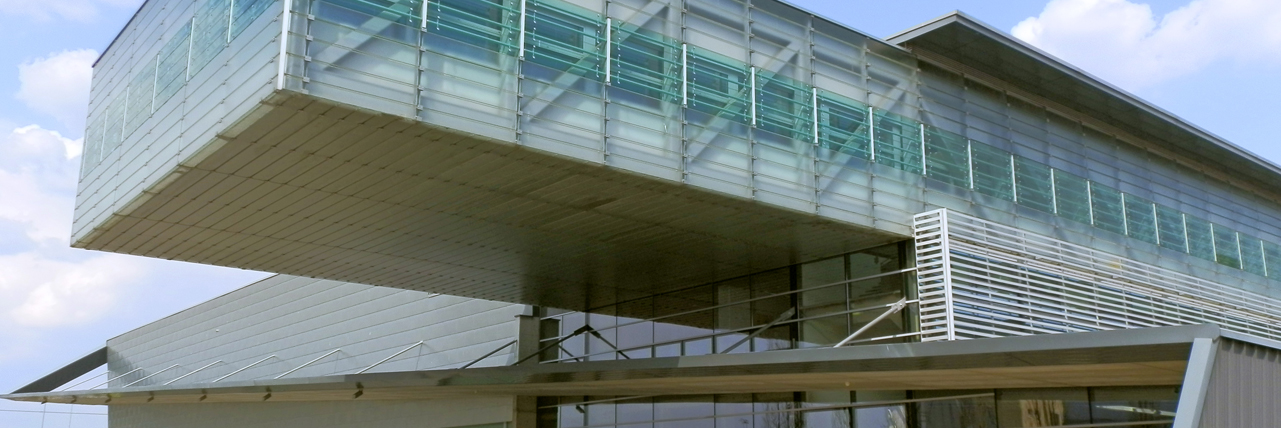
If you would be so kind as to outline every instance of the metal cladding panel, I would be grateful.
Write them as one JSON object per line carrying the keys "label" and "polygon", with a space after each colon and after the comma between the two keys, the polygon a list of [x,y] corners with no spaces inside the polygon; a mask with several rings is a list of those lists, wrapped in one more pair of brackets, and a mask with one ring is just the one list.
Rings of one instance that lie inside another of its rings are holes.
{"label": "metal cladding panel", "polygon": [[[306,377],[354,373],[405,349],[414,347],[368,372],[450,368],[462,366],[516,339],[516,316],[524,312],[525,306],[429,293],[280,275],[271,277],[110,340],[108,367],[113,377],[130,373],[109,385],[116,388],[146,378],[134,386],[162,385],[173,380],[175,385],[208,383],[235,372],[226,381],[273,378],[318,357],[325,357],[287,377]],[[477,367],[510,363],[512,349],[508,347],[478,363]],[[235,371],[272,355],[273,357],[241,372]]]}
{"label": "metal cladding panel", "polygon": [[[157,0],[146,2],[95,67],[83,163],[73,227],[73,243],[94,235],[94,229],[109,227],[151,195],[157,185],[163,185],[178,166],[216,141],[215,136],[228,131],[269,95],[274,88],[279,52],[280,2],[264,0],[190,2]],[[223,24],[222,30],[191,31],[236,18],[240,19],[232,29]],[[197,69],[192,60],[208,63]],[[220,5],[223,9],[208,9]]]}
{"label": "metal cladding panel", "polygon": [[1232,428],[1269,427],[1281,426],[1281,408],[1278,404],[1278,399],[1281,395],[1281,350],[1249,343],[1223,338],[1220,342],[1213,369],[1210,374],[1209,387],[1203,408],[1200,427]]}
{"label": "metal cladding panel", "polygon": [[165,428],[169,427],[214,428],[236,427],[241,428],[349,428],[355,426],[373,426],[391,428],[452,428],[456,427],[501,428],[508,426],[513,413],[513,399],[509,397],[482,396],[473,398],[401,401],[382,401],[361,400],[313,402],[219,403],[146,405],[110,405],[108,413],[108,425],[114,428]]}

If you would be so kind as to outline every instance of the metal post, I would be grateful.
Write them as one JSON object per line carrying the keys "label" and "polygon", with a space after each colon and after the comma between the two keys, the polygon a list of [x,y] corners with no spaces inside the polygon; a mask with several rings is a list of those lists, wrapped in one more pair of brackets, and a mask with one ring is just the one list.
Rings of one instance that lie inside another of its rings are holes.
{"label": "metal post", "polygon": [[1121,192],[1121,209],[1123,224],[1123,230],[1126,236],[1130,236],[1129,234],[1128,221],[1128,210],[1126,200],[1126,194]]}
{"label": "metal post", "polygon": [[1240,237],[1240,232],[1235,232],[1234,234],[1236,241],[1238,249],[1237,250],[1237,258],[1240,270],[1245,268],[1245,264]]}
{"label": "metal post", "polygon": [[[1263,240],[1259,240],[1260,252],[1263,263],[1262,268],[1263,266],[1263,276],[1268,277],[1268,265],[1267,261],[1268,261],[1264,244]],[[1185,239],[1185,245],[1186,243],[1186,237]]]}
{"label": "metal post", "polygon": [[796,307],[792,307],[773,320],[765,325],[754,331],[750,334],[719,353],[724,354],[728,353],[744,343],[749,341],[758,336],[766,330],[783,321],[792,317],[796,312]]}
{"label": "metal post", "polygon": [[889,316],[900,311],[905,308],[907,301],[906,296],[897,302],[890,305],[889,309],[850,335],[833,346],[834,348],[838,347],[842,347]]}
{"label": "metal post", "polygon": [[944,289],[945,316],[947,332],[947,341],[956,340],[956,334],[950,259],[950,241],[948,212],[947,208],[939,210],[940,222],[940,247],[942,261]]}
{"label": "metal post", "polygon": [[813,125],[812,130],[814,143],[819,145],[820,141],[819,114],[818,105],[818,90],[816,87],[812,89],[812,123]]}
{"label": "metal post", "polygon": [[927,175],[926,143],[926,135],[925,126],[923,123],[919,125],[920,135],[920,143],[922,165],[922,175]]}
{"label": "metal post", "polygon": [[590,325],[584,325],[570,334],[557,340],[550,344],[544,346],[534,353],[519,360],[510,365],[514,366],[540,355],[547,350],[558,346],[565,341],[575,336],[594,330]]}
{"label": "metal post", "polygon": [[159,374],[169,370],[181,366],[177,364],[175,364],[166,368],[132,382],[123,386],[124,387],[128,387],[138,383],[155,376]]}
{"label": "metal post", "polygon": [[211,383],[215,383],[246,370],[272,358],[276,358],[276,355],[272,355],[250,364],[240,369],[234,371],[228,374],[218,378],[212,381]]}
{"label": "metal post", "polygon": [[610,85],[612,78],[611,76],[612,66],[611,54],[612,50],[612,18],[607,18],[605,24],[606,25],[605,32],[605,62],[604,66],[605,74],[605,83]]}
{"label": "metal post", "polygon": [[427,31],[428,23],[428,9],[430,4],[429,0],[423,0],[421,8],[420,19],[420,29],[423,33]]}
{"label": "metal post", "polygon": [[161,59],[160,54],[156,54],[155,68],[155,72],[153,74],[153,87],[151,101],[151,109],[149,114],[154,114],[157,108],[156,104],[156,100],[158,91],[158,85],[160,65],[160,61]]}
{"label": "metal post", "polygon": [[525,50],[526,28],[527,0],[520,0],[520,16],[518,40],[518,60],[524,60]]}
{"label": "metal post", "polygon": [[868,110],[867,124],[869,139],[869,160],[874,163],[876,161],[876,157],[874,117],[874,108],[869,105]]}
{"label": "metal post", "polygon": [[355,374],[360,374],[365,372],[402,354],[425,343],[425,341],[420,341],[373,364],[354,373]]}
{"label": "metal post", "polygon": [[459,368],[461,369],[465,369],[481,361],[514,344],[518,343],[518,340],[513,340],[489,352]]}
{"label": "metal post", "polygon": [[1052,168],[1050,170],[1050,178],[1052,206],[1052,212],[1057,215],[1058,213],[1057,199],[1056,178],[1056,169]]}
{"label": "metal post", "polygon": [[1157,245],[1161,245],[1160,224],[1157,210],[1155,202],[1152,206],[1154,233],[1157,243]]}
{"label": "metal post", "polygon": [[752,66],[750,69],[750,102],[751,107],[750,111],[751,117],[751,126],[754,127],[757,125],[757,111],[756,98],[757,94],[756,81],[756,67]]}
{"label": "metal post", "polygon": [[682,52],[681,63],[682,101],[682,106],[687,108],[689,95],[688,82],[689,82],[688,75],[688,45],[683,42],[681,46]]}
{"label": "metal post", "polygon": [[232,29],[234,25],[235,0],[230,0],[230,5],[228,11],[228,25],[226,35],[226,42],[229,46],[232,36]]}
{"label": "metal post", "polygon": [[974,162],[972,150],[972,140],[966,138],[967,148],[967,159],[969,171],[968,178],[969,189],[974,189],[974,177],[975,173],[974,166]]}
{"label": "metal post", "polygon": [[1218,260],[1218,256],[1217,239],[1214,232],[1215,227],[1214,223],[1209,223],[1210,227],[1210,236],[1209,236],[1212,249],[1212,256],[1215,262],[1219,261]]}
{"label": "metal post", "polygon": [[142,370],[142,368],[137,368],[119,376],[113,378],[109,378],[107,381],[89,388],[90,389],[95,389],[102,386],[107,385],[111,382],[138,371]]}
{"label": "metal post", "polygon": [[1087,189],[1087,201],[1089,217],[1090,221],[1090,225],[1095,225],[1095,218],[1093,210],[1092,189],[1092,181],[1086,179]]}
{"label": "metal post", "polygon": [[284,377],[323,359],[335,353],[339,352],[342,349],[340,348],[329,352],[306,363],[293,369],[286,372],[274,378],[275,379],[279,379]]}
{"label": "metal post", "polygon": [[222,359],[214,362],[183,375],[163,384],[164,385],[168,385],[176,382],[184,378],[192,375],[205,369],[213,366],[217,364],[223,363]]}
{"label": "metal post", "polygon": [[1009,163],[1010,167],[1011,189],[1012,191],[1013,201],[1018,204],[1018,192],[1017,177],[1016,168],[1015,155],[1011,154]]}
{"label": "metal post", "polygon": [[276,90],[283,90],[285,86],[285,77],[287,69],[288,55],[287,49],[290,26],[292,19],[292,0],[283,0],[283,6],[280,42],[280,48],[278,62],[278,72],[276,86]]}
{"label": "metal post", "polygon": [[[184,83],[190,80],[191,76],[191,72],[192,58],[194,54],[194,40],[196,33],[196,18],[193,16],[191,20],[191,24],[189,34],[189,45],[187,62],[186,73]],[[282,44],[284,41],[282,38]]]}

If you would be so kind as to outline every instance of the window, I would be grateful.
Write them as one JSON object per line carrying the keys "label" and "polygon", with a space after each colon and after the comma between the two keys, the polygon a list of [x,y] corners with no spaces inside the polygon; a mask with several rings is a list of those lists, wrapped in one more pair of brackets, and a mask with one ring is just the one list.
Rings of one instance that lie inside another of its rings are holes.
{"label": "window", "polygon": [[1092,214],[1095,227],[1103,230],[1122,235],[1126,234],[1121,192],[1115,189],[1095,183],[1090,184]]}
{"label": "window", "polygon": [[1228,228],[1212,223],[1211,227],[1213,238],[1215,253],[1215,260],[1220,264],[1239,269],[1243,266],[1241,266],[1239,245],[1236,232]]}
{"label": "window", "polygon": [[515,54],[515,43],[511,40],[518,27],[515,22],[518,18],[519,12],[508,7],[505,0],[434,0],[429,2],[428,33],[437,35],[490,51]]}
{"label": "window", "polygon": [[925,136],[926,148],[926,171],[927,177],[959,187],[970,188],[970,170],[968,148],[968,142],[959,136],[944,132],[936,128],[927,126]]}
{"label": "window", "polygon": [[818,99],[819,139],[821,148],[836,151],[864,159],[870,159],[869,129],[867,125],[867,109],[859,103],[836,95],[820,91]]}
{"label": "window", "polygon": [[601,24],[596,20],[582,17],[548,6],[542,2],[528,2],[526,20],[527,31],[525,56],[528,62],[554,70],[603,80],[602,68],[604,56],[603,52],[604,44]]}
{"label": "window", "polygon": [[1154,204],[1144,199],[1124,193],[1123,197],[1126,220],[1127,232],[1128,236],[1148,243],[1157,244]]}
{"label": "window", "polygon": [[1058,215],[1074,221],[1090,225],[1091,219],[1091,208],[1088,182],[1083,178],[1061,171],[1055,170],[1054,175],[1055,202]]}
{"label": "window", "polygon": [[621,28],[614,31],[614,45],[612,73],[613,86],[648,97],[668,102],[680,102],[680,49],[674,42],[662,36],[638,29],[634,30],[626,30]]}
{"label": "window", "polygon": [[922,172],[921,134],[919,125],[914,121],[893,113],[877,110],[874,118],[873,127],[875,158],[876,163],[889,166],[898,169],[919,174]]}
{"label": "window", "polygon": [[1156,215],[1160,246],[1173,250],[1181,252],[1188,252],[1187,246],[1186,233],[1183,221],[1183,215],[1178,211],[1168,207],[1156,205]]}
{"label": "window", "polygon": [[1185,215],[1185,225],[1190,255],[1210,261],[1215,261],[1214,237],[1211,228],[1211,222],[1194,217]]}
{"label": "window", "polygon": [[1015,169],[1016,196],[1018,204],[1049,213],[1054,213],[1053,194],[1051,180],[1051,168],[1043,164],[1020,157],[1015,159]]}
{"label": "window", "polygon": [[1012,157],[1009,153],[981,143],[971,142],[972,168],[974,187],[977,192],[1003,199],[1013,201],[1014,197],[1012,166]]}
{"label": "window", "polygon": [[811,110],[812,92],[808,87],[785,77],[768,73],[760,72],[756,75],[757,83],[757,128],[798,141],[813,141],[812,133],[813,129]]}
{"label": "window", "polygon": [[743,67],[730,65],[730,62],[714,59],[710,54],[701,52],[696,55],[691,48],[688,59],[689,91],[689,107],[693,110],[743,123],[747,123],[748,93],[750,88],[747,81],[749,73]]}

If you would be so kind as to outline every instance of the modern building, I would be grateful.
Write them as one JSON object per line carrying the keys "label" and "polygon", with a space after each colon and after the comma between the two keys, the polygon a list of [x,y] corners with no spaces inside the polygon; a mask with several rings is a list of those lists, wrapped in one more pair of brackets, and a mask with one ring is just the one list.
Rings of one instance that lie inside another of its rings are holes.
{"label": "modern building", "polygon": [[[110,340],[105,347],[2,398],[106,406],[112,427],[383,426],[561,428],[1281,427],[1281,168],[959,12],[880,40],[777,0],[148,0],[97,63],[73,233],[75,247],[274,272],[280,274]],[[98,387],[69,382],[105,364],[109,372]]]}

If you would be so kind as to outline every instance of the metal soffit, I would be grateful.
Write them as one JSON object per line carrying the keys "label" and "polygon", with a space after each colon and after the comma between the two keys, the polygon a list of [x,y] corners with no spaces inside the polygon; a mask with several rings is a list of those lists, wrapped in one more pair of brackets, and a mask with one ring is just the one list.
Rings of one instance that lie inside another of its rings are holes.
{"label": "metal soffit", "polygon": [[204,385],[162,386],[4,395],[0,397],[20,401],[104,404],[254,401],[270,400],[289,401],[349,399],[358,392],[366,399],[413,399],[476,395],[683,394],[775,390],[834,389],[946,389],[1164,384],[1180,384],[1194,338],[1220,338],[1220,329],[1212,325],[1188,326],[929,343],[912,343],[630,360],[363,374],[274,380],[229,382],[214,388]]}
{"label": "metal soffit", "polygon": [[938,56],[978,71],[1012,85],[1020,90],[1055,102],[1105,124],[1162,146],[1176,150],[1186,158],[1202,160],[1234,179],[1253,182],[1271,190],[1281,184],[1281,167],[1255,154],[1189,122],[959,11],[956,11],[886,38],[891,43],[907,47],[925,57]]}

